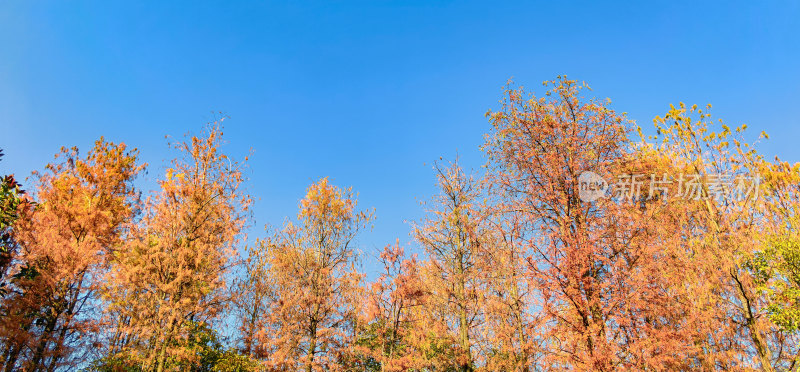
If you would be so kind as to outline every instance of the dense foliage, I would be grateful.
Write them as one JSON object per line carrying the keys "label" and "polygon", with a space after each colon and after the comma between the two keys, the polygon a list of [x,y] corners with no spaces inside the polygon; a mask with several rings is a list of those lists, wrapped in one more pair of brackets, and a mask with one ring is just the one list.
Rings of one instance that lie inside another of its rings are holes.
{"label": "dense foliage", "polygon": [[[609,106],[609,101],[584,97],[585,86],[560,76],[541,97],[515,86],[508,86],[498,111],[491,111],[483,148],[488,162],[482,174],[466,172],[456,162],[434,166],[439,192],[423,203],[424,216],[413,224],[411,232],[423,256],[409,255],[397,242],[370,256],[358,247],[358,235],[373,222],[373,211],[359,208],[356,192],[321,179],[309,186],[295,219],[246,247],[243,242],[252,200],[245,188],[244,166],[222,152],[222,130],[219,122],[173,146],[176,153],[154,193],[144,198],[133,183],[143,168],[136,150],[100,139],[84,157],[75,149],[63,149],[43,173],[36,173],[28,196],[11,175],[0,179],[0,361],[1,371],[313,371],[794,370],[800,355],[800,166],[763,158],[744,138],[746,126],[730,127],[711,118],[709,109],[681,104],[655,119],[652,137]],[[365,257],[377,257],[380,275],[370,282],[359,268]]]}

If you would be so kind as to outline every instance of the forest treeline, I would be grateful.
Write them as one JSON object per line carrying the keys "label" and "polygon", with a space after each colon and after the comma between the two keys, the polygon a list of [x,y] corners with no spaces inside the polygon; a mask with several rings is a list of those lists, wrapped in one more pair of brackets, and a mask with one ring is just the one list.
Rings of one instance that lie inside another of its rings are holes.
{"label": "forest treeline", "polygon": [[[136,150],[100,139],[86,155],[67,147],[24,188],[11,176],[3,177],[0,192],[0,366],[3,371],[331,371],[784,370],[798,369],[800,309],[800,166],[763,156],[744,137],[745,126],[730,127],[710,116],[710,108],[680,105],[655,118],[652,137],[610,107],[609,101],[587,97],[584,85],[560,76],[539,97],[514,85],[507,87],[498,110],[487,112],[486,165],[479,173],[466,172],[455,162],[435,165],[438,193],[426,199],[424,217],[412,224],[412,235],[422,254],[410,256],[400,244],[390,242],[377,256],[381,274],[371,281],[359,269],[366,253],[357,245],[358,237],[374,221],[372,209],[358,205],[356,192],[323,179],[309,186],[293,220],[263,233],[255,244],[245,244],[243,232],[250,222],[251,199],[243,175],[247,159],[238,162],[222,152],[222,127],[211,123],[202,134],[173,143],[175,156],[158,182],[158,190],[146,196],[135,187],[135,179],[145,168]],[[582,176],[587,170],[609,182],[595,184],[609,194],[587,201]]]}

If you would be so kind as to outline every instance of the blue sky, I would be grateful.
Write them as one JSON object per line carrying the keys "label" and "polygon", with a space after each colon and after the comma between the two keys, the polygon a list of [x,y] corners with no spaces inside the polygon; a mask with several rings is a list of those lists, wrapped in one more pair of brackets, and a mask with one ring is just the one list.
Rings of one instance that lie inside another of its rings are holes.
{"label": "blue sky", "polygon": [[407,221],[421,216],[419,201],[436,192],[432,161],[460,154],[464,165],[477,169],[484,160],[478,148],[489,126],[483,114],[496,106],[508,78],[541,93],[541,82],[563,74],[587,82],[598,97],[611,97],[614,107],[649,129],[653,117],[666,111],[669,103],[714,104],[714,114],[732,124],[747,123],[754,134],[764,130],[773,136],[761,149],[791,161],[800,161],[800,20],[800,2],[689,1],[611,2],[316,2],[198,1],[142,2],[1,0],[0,5],[0,147],[7,153],[0,165],[0,174],[13,173],[21,177],[43,167],[62,146],[76,146],[85,150],[101,135],[139,148],[151,171],[139,184],[146,188],[162,173],[164,161],[172,157],[164,137],[198,131],[221,113],[230,117],[226,122],[227,151],[242,158],[253,147],[248,187],[256,200],[254,237],[265,223],[280,225],[286,216],[294,216],[307,184],[328,175],[334,184],[354,187],[363,206],[376,208],[375,229],[361,238],[363,250],[372,252],[397,238],[409,242]]}

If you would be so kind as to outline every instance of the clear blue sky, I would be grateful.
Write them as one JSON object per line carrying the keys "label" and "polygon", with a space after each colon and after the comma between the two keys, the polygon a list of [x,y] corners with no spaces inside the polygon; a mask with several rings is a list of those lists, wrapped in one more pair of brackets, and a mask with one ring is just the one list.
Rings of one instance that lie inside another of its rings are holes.
{"label": "clear blue sky", "polygon": [[13,173],[23,177],[44,166],[62,145],[87,148],[101,135],[139,148],[151,171],[142,184],[146,188],[161,173],[163,161],[171,157],[164,136],[196,132],[219,111],[231,117],[226,123],[227,151],[242,157],[253,147],[249,188],[257,198],[255,236],[264,223],[280,225],[286,216],[294,216],[306,185],[326,175],[337,185],[355,187],[362,205],[377,208],[375,229],[360,240],[367,252],[399,239],[409,241],[407,221],[421,216],[418,202],[435,192],[431,161],[460,153],[464,164],[476,168],[484,161],[478,147],[489,126],[483,115],[501,99],[501,88],[509,78],[540,92],[541,82],[562,74],[590,83],[596,96],[612,98],[615,107],[646,127],[673,102],[713,103],[715,114],[733,124],[746,122],[755,134],[763,129],[774,136],[762,149],[792,161],[800,161],[800,2],[650,1],[638,5],[609,2],[381,2],[377,1],[316,3],[240,1],[148,1],[42,1],[0,0],[0,147],[7,153],[0,165],[0,174]]}

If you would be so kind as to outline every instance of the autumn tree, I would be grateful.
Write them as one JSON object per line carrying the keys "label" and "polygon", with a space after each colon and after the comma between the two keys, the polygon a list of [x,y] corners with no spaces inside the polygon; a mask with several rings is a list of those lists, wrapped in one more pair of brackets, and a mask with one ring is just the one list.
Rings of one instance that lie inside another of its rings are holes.
{"label": "autumn tree", "polygon": [[196,324],[213,324],[227,304],[225,276],[246,222],[251,199],[243,188],[242,164],[231,159],[220,150],[223,132],[218,122],[207,127],[202,136],[194,136],[173,146],[180,154],[166,170],[165,177],[159,181],[160,190],[146,201],[144,216],[131,233],[131,238],[124,248],[115,252],[112,269],[106,280],[107,315],[113,335],[108,345],[108,353],[130,361],[144,370],[161,371],[199,363],[190,345],[191,328]]}
{"label": "autumn tree", "polygon": [[553,349],[551,359],[546,362],[552,366],[572,366],[585,369],[611,369],[613,364],[607,359],[615,353],[607,342],[602,307],[602,253],[594,250],[599,247],[589,240],[587,225],[597,224],[601,216],[588,206],[582,205],[578,196],[577,179],[582,170],[591,169],[604,174],[615,160],[622,158],[626,131],[621,119],[601,105],[582,103],[577,95],[578,87],[574,81],[560,79],[552,83],[555,87],[542,98],[526,97],[522,89],[508,89],[500,111],[488,114],[493,125],[493,132],[487,139],[486,148],[494,167],[490,182],[508,198],[504,209],[521,214],[531,230],[528,234],[530,248],[534,255],[530,264],[533,282],[543,299],[542,311],[550,329],[538,330],[546,334]]}
{"label": "autumn tree", "polygon": [[270,248],[271,240],[258,239],[255,245],[246,246],[244,259],[239,266],[239,274],[232,286],[232,306],[238,326],[239,336],[238,340],[241,351],[246,355],[256,357],[263,354],[264,350],[259,346],[258,333],[264,325],[264,315],[272,312],[274,302],[270,300],[275,298],[276,290],[270,271]]}
{"label": "autumn tree", "polygon": [[538,338],[535,331],[537,327],[536,300],[529,284],[527,265],[529,257],[522,233],[525,227],[518,213],[510,213],[503,209],[503,198],[502,191],[489,200],[489,204],[485,209],[486,230],[484,248],[487,269],[481,275],[486,284],[484,304],[485,331],[487,338],[486,370],[526,371],[533,365],[541,350]]}
{"label": "autumn tree", "polygon": [[354,246],[357,235],[372,218],[372,214],[357,209],[357,200],[351,189],[342,189],[330,184],[326,177],[310,186],[301,202],[296,224],[287,223],[283,230],[261,242],[260,249],[266,252],[267,269],[256,273],[269,277],[263,281],[269,283],[274,290],[270,295],[269,310],[260,322],[260,330],[257,334],[259,354],[270,368],[281,370],[338,370],[344,368],[352,357],[352,348],[358,327],[356,305],[361,299],[360,283],[363,275],[356,271],[357,251]]}
{"label": "autumn tree", "polygon": [[528,339],[540,339],[542,344],[536,367],[594,370],[673,368],[680,369],[693,368],[691,319],[683,318],[680,303],[686,291],[672,291],[682,284],[678,271],[684,255],[661,251],[664,246],[679,246],[674,230],[679,227],[679,220],[660,220],[658,216],[667,215],[664,203],[643,199],[632,193],[619,193],[613,197],[591,201],[580,198],[579,178],[583,172],[590,171],[616,181],[615,177],[655,168],[651,160],[639,155],[628,139],[632,124],[608,107],[608,102],[585,98],[581,94],[582,86],[575,81],[561,77],[545,84],[553,87],[543,97],[530,96],[521,88],[508,88],[500,110],[488,114],[493,127],[484,147],[490,159],[489,184],[502,196],[496,211],[520,228],[515,239],[529,254],[527,267],[529,288],[537,299],[536,328],[529,328]]}
{"label": "autumn tree", "polygon": [[448,167],[436,165],[435,169],[440,193],[428,204],[426,217],[414,226],[414,235],[428,256],[428,261],[422,274],[431,297],[428,303],[431,312],[440,315],[440,319],[447,325],[448,333],[440,336],[454,340],[456,345],[456,354],[451,362],[464,372],[475,369],[482,322],[482,301],[484,297],[484,283],[481,279],[481,273],[488,269],[484,264],[485,227],[479,210],[480,192],[478,183],[461,169],[456,161]]}
{"label": "autumn tree", "polygon": [[716,314],[707,317],[716,321],[703,339],[704,350],[711,351],[705,357],[724,367],[758,368],[769,371],[793,368],[796,364],[798,348],[797,334],[785,326],[779,305],[785,298],[770,296],[771,291],[783,292],[784,285],[792,286],[791,271],[797,223],[797,166],[791,166],[777,159],[773,162],[766,161],[743,137],[746,125],[731,128],[719,120],[715,123],[711,118],[710,105],[704,108],[688,107],[682,103],[677,107],[672,106],[663,117],[656,117],[656,150],[685,174],[693,174],[704,181],[690,199],[694,206],[693,220],[684,227],[686,244],[696,247],[693,264],[706,282],[715,285],[704,293],[712,293],[711,302],[698,303],[695,307],[713,307]]}
{"label": "autumn tree", "polygon": [[415,254],[408,258],[403,247],[398,243],[385,246],[378,258],[382,268],[380,275],[369,287],[367,300],[362,308],[362,312],[364,328],[358,340],[359,352],[379,366],[380,371],[402,371],[412,369],[421,369],[427,366],[423,352],[412,339],[428,326],[416,315],[421,313],[427,294],[425,287],[421,280],[419,263]]}
{"label": "autumn tree", "polygon": [[14,262],[11,293],[3,299],[0,329],[6,371],[22,369],[51,371],[74,366],[87,356],[80,351],[86,351],[98,334],[97,293],[100,283],[99,279],[107,269],[110,255],[120,246],[128,223],[135,213],[138,197],[132,185],[133,178],[143,167],[137,163],[137,150],[128,151],[124,144],[113,144],[100,138],[86,157],[80,157],[76,148],[62,150],[56,157],[57,163],[48,165],[44,173],[38,174],[35,188],[36,206],[23,210],[14,228],[13,237],[19,247]]}

